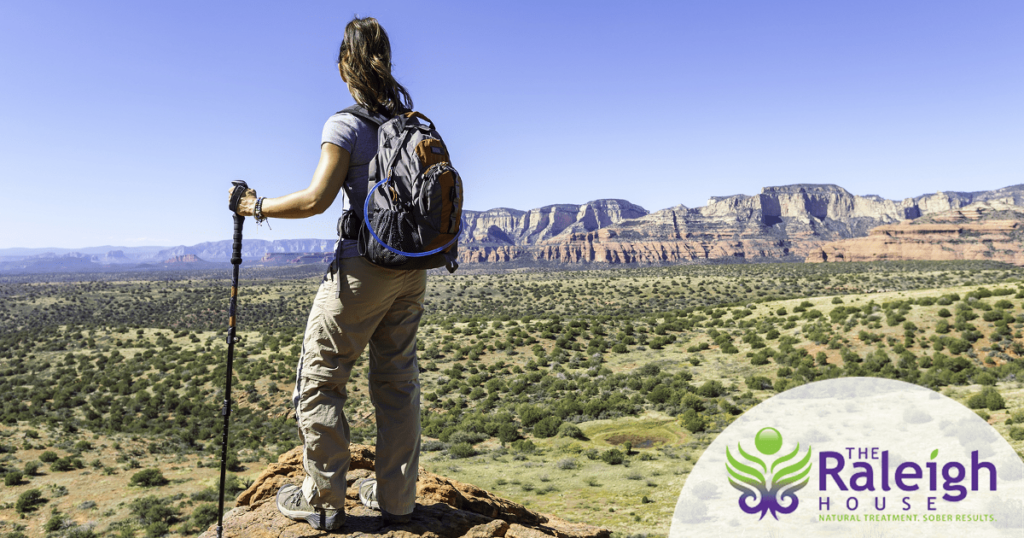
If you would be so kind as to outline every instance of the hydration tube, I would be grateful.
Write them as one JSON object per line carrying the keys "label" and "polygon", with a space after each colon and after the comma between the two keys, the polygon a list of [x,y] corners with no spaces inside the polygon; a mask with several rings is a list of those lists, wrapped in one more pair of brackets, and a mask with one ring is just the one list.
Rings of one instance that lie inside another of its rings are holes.
{"label": "hydration tube", "polygon": [[385,183],[391,179],[390,177],[379,182],[369,189],[364,204],[364,221],[369,232],[376,241],[389,251],[396,254],[411,257],[423,257],[438,253],[444,250],[457,241],[461,235],[463,230],[461,224],[461,217],[460,215],[459,234],[445,245],[429,251],[421,253],[409,253],[398,250],[388,245],[377,236],[372,227],[369,220],[368,208],[372,193]]}

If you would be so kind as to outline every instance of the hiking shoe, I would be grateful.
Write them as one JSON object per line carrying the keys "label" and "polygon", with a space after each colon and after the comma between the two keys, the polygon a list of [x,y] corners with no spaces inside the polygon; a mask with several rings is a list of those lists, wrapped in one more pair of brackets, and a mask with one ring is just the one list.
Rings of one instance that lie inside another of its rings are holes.
{"label": "hiking shoe", "polygon": [[316,530],[334,530],[343,526],[345,519],[345,512],[334,509],[321,509],[312,507],[305,498],[301,486],[285,485],[279,491],[276,497],[278,509],[285,516],[294,520],[306,521]]}
{"label": "hiking shoe", "polygon": [[385,524],[399,524],[411,522],[411,514],[396,515],[380,509],[377,499],[377,482],[375,478],[364,478],[359,483],[359,500],[367,507],[381,511]]}

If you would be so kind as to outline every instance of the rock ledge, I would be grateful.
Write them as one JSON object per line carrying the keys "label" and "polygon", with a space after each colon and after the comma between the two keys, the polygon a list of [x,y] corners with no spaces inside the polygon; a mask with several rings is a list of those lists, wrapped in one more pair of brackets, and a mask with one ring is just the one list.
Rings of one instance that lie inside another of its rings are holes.
{"label": "rock ledge", "polygon": [[[274,502],[277,491],[285,484],[300,484],[304,475],[301,463],[301,446],[282,455],[277,462],[267,467],[246,491],[237,498],[236,507],[224,515],[223,537],[270,538],[290,538],[324,536],[354,537],[371,536],[406,538],[417,536],[433,538],[609,538],[610,530],[582,524],[576,524],[529,510],[521,505],[495,496],[475,486],[448,479],[420,469],[417,487],[417,505],[410,523],[398,525],[384,526],[379,512],[364,507],[358,500],[357,483],[359,479],[373,475],[374,447],[360,445],[351,445],[352,459],[348,476],[345,526],[331,533],[315,531],[308,524],[287,519],[279,513]],[[215,525],[202,534],[200,538],[217,538]]]}

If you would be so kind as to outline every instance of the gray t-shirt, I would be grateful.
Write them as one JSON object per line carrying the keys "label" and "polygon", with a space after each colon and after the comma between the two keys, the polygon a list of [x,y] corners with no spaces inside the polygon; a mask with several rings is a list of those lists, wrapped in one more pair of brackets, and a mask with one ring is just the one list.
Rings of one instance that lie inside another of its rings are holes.
{"label": "gray t-shirt", "polygon": [[[361,214],[367,191],[368,167],[376,154],[378,145],[377,126],[349,113],[336,113],[327,120],[322,133],[322,143],[331,143],[348,151],[350,155],[349,167],[343,188],[347,203],[346,208],[352,210],[358,205],[357,213]],[[343,243],[341,258],[359,257],[356,242],[348,240]]]}

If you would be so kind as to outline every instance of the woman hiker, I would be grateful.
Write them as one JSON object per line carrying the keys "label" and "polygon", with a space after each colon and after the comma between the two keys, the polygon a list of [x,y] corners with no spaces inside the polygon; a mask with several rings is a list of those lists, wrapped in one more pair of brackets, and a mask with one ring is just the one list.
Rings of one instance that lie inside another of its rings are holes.
{"label": "woman hiker", "polygon": [[[347,396],[346,386],[353,367],[365,347],[369,343],[369,392],[376,411],[376,479],[362,481],[359,491],[363,504],[380,510],[386,523],[407,523],[414,509],[420,440],[420,388],[414,338],[423,312],[426,277],[425,270],[397,270],[375,266],[358,254],[355,241],[342,241],[341,250],[320,286],[308,318],[293,397],[303,450],[303,465],[306,475],[302,486],[284,485],[276,496],[279,509],[286,517],[309,522],[316,530],[340,529],[345,520],[346,474],[350,463],[349,428],[343,409]],[[367,194],[368,166],[378,150],[377,126],[346,112],[331,116],[323,128],[320,160],[309,187],[277,198],[261,198],[251,189],[238,205],[237,214],[255,217],[258,223],[266,218],[304,218],[326,212],[343,187],[349,200],[349,210],[360,209]],[[413,109],[412,99],[406,89],[391,76],[391,50],[387,34],[375,18],[355,19],[346,25],[338,57],[339,72],[356,102],[370,111],[389,118]]]}

